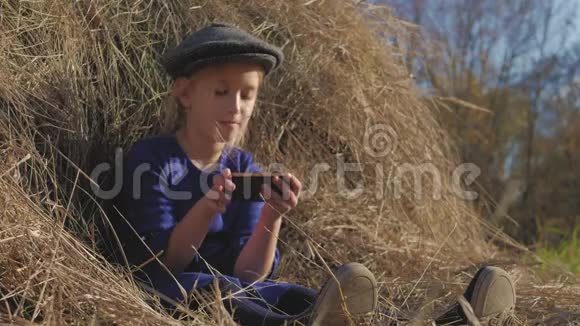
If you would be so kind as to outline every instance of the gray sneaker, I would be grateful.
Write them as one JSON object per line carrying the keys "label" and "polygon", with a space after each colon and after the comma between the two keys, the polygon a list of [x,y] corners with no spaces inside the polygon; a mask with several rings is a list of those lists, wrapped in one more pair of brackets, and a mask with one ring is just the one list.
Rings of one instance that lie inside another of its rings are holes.
{"label": "gray sneaker", "polygon": [[515,287],[509,275],[503,269],[496,267],[489,266],[483,268],[474,286],[473,292],[469,301],[475,315],[479,320],[482,325],[505,325],[511,323],[513,312],[515,308],[516,298]]}
{"label": "gray sneaker", "polygon": [[516,300],[515,287],[510,277],[503,269],[491,266],[487,266],[480,269],[474,277],[457,305],[435,320],[436,325],[510,325],[514,323],[513,316]]}
{"label": "gray sneaker", "polygon": [[335,326],[347,325],[352,316],[360,315],[374,311],[377,305],[377,287],[375,277],[366,267],[361,264],[355,263],[349,263],[340,267],[326,282],[322,288],[318,296],[311,315],[308,325],[313,326]]}

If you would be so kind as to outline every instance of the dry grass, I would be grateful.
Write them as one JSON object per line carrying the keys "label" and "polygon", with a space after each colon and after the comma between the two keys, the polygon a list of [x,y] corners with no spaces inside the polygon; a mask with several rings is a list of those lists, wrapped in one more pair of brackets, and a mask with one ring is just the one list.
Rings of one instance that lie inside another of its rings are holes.
{"label": "dry grass", "polygon": [[[550,313],[579,313],[580,292],[578,279],[541,276],[516,256],[528,253],[481,220],[470,204],[454,196],[451,174],[457,163],[451,144],[433,118],[436,113],[423,104],[401,62],[401,55],[387,38],[404,42],[406,28],[386,10],[348,1],[162,1],[20,1],[0,0],[0,178],[0,309],[0,320],[21,323],[26,319],[48,324],[81,323],[120,323],[170,324],[175,322],[134,285],[123,269],[109,265],[94,251],[102,245],[96,225],[106,225],[106,208],[93,198],[87,175],[100,162],[112,161],[116,146],[126,149],[137,139],[161,131],[168,84],[157,61],[161,53],[188,32],[215,20],[233,22],[284,48],[287,63],[269,78],[251,126],[246,146],[262,163],[281,162],[311,186],[310,170],[318,163],[327,163],[331,169],[318,177],[319,189],[286,219],[281,248],[285,254],[280,273],[283,279],[317,287],[326,274],[323,261],[332,266],[348,261],[362,261],[377,274],[382,286],[381,300],[384,307],[394,307],[410,317],[425,317],[437,312],[454,299],[480,264],[494,262],[513,272],[522,294],[518,308],[522,321],[540,320]],[[347,185],[364,182],[366,190],[355,199],[345,199],[336,189],[337,154],[344,161],[363,165],[363,173],[349,173]],[[416,168],[429,165],[441,175],[441,199],[429,195],[438,186],[424,177],[422,197],[414,187],[412,174],[397,174],[397,168],[405,165]],[[187,324],[231,324],[218,305],[210,305],[215,310],[188,318]],[[373,130],[377,141],[368,148],[364,132]],[[489,235],[508,249],[500,252],[490,241]],[[376,197],[376,179],[385,192]],[[401,198],[396,198],[397,180],[401,180]],[[385,316],[375,318],[377,325],[386,323]],[[386,155],[371,155],[387,148]]]}

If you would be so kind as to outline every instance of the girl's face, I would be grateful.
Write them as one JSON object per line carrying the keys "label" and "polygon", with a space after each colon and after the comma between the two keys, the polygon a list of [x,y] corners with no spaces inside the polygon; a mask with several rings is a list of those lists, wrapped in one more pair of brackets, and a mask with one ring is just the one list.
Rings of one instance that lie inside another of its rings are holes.
{"label": "girl's face", "polygon": [[186,115],[185,127],[189,133],[216,143],[234,142],[245,130],[254,108],[260,84],[263,77],[263,71],[260,66],[249,63],[228,63],[226,64],[209,66],[200,70],[189,78],[180,78],[175,81],[174,86],[175,95],[185,110]]}

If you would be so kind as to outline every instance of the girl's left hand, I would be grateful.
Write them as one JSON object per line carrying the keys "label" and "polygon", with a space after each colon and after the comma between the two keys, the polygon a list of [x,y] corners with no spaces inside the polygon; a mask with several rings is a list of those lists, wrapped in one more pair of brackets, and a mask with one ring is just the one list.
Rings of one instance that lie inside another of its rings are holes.
{"label": "girl's left hand", "polygon": [[270,205],[278,216],[281,216],[297,206],[302,185],[298,178],[288,173],[280,176],[272,176],[272,184],[282,191],[281,195],[275,191],[268,185],[263,185],[261,193],[265,200],[266,205]]}

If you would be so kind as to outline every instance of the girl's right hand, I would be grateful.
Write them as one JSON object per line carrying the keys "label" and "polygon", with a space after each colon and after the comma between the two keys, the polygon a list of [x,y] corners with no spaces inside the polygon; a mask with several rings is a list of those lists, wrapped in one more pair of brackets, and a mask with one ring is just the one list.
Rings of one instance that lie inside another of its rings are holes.
{"label": "girl's right hand", "polygon": [[212,187],[204,197],[205,202],[208,204],[210,210],[215,213],[224,213],[227,205],[230,201],[231,197],[231,193],[235,190],[235,185],[232,180],[232,175],[230,169],[227,168],[222,171],[222,174],[214,175],[212,181]]}

